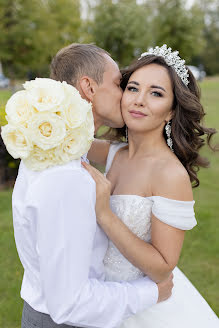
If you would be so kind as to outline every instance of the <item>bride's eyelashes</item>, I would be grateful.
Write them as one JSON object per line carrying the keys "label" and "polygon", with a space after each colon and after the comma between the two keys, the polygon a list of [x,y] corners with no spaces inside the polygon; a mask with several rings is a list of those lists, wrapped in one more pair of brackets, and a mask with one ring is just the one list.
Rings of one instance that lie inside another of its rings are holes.
{"label": "bride's eyelashes", "polygon": [[127,89],[128,91],[137,92],[138,90],[139,89],[133,86],[128,86]]}
{"label": "bride's eyelashes", "polygon": [[150,94],[154,94],[154,96],[159,97],[163,97],[163,94],[159,92],[155,91],[154,91]]}
{"label": "bride's eyelashes", "polygon": [[[139,89],[133,86],[127,86],[127,90],[133,92],[138,92],[139,90]],[[152,91],[151,94],[156,97],[163,97],[163,94],[160,92],[156,91]]]}

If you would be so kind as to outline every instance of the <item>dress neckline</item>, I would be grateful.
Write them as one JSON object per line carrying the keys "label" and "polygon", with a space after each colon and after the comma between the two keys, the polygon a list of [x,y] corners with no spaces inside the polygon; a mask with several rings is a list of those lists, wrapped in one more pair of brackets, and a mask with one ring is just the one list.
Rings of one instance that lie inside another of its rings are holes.
{"label": "dress neckline", "polygon": [[128,197],[137,197],[145,199],[150,199],[152,197],[157,197],[155,196],[148,196],[148,197],[132,194],[112,194],[114,195],[110,195],[110,197],[116,197],[114,196],[119,197],[125,197],[123,196]]}
{"label": "dress neckline", "polygon": [[152,201],[154,200],[152,199],[158,199],[162,200],[162,199],[167,201],[181,203],[183,204],[188,203],[194,204],[195,202],[194,200],[190,201],[185,201],[172,199],[160,196],[143,196],[132,194],[112,194],[114,195],[110,195],[110,197],[136,197],[144,199],[148,199]]}

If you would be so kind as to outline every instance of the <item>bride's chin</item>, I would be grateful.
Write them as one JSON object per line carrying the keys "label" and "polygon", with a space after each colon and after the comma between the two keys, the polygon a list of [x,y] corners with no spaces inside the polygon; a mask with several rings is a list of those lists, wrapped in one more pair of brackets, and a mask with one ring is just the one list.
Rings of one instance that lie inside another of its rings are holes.
{"label": "bride's chin", "polygon": [[127,129],[128,127],[129,132],[134,133],[147,133],[148,129],[147,127],[143,127],[135,124],[131,124],[130,121],[127,125],[126,123]]}

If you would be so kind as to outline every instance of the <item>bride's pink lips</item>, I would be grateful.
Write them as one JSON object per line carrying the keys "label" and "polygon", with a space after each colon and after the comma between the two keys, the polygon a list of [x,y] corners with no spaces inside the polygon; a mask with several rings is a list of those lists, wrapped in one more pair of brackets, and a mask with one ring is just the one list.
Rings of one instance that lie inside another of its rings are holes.
{"label": "bride's pink lips", "polygon": [[147,116],[147,115],[139,111],[131,110],[130,113],[133,117],[137,118],[141,118]]}

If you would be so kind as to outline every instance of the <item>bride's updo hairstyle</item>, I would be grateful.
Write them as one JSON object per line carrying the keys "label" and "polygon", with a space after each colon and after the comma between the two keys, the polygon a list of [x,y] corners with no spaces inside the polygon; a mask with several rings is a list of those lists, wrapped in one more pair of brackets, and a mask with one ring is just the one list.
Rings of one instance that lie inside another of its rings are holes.
{"label": "bride's updo hairstyle", "polygon": [[[190,70],[186,67],[189,72],[189,83],[187,87],[172,67],[167,65],[163,57],[154,55],[147,55],[135,61],[127,68],[122,71],[122,76],[121,87],[124,91],[131,75],[137,70],[149,64],[157,64],[166,68],[172,83],[174,96],[173,109],[173,114],[171,122],[171,129],[172,127],[171,137],[173,141],[173,149],[175,154],[186,169],[190,177],[193,187],[199,186],[199,180],[197,176],[197,173],[200,167],[208,167],[210,162],[206,159],[199,155],[199,149],[207,143],[212,150],[216,150],[209,144],[212,137],[217,131],[212,128],[208,128],[202,125],[202,121],[205,114],[204,110],[200,102],[200,90],[193,75]],[[117,139],[124,140],[126,133],[126,126],[120,129],[116,129]],[[164,138],[167,139],[165,131],[164,132]]]}

